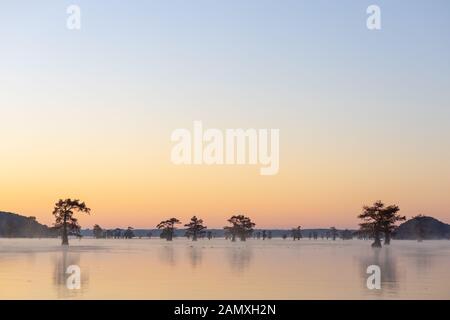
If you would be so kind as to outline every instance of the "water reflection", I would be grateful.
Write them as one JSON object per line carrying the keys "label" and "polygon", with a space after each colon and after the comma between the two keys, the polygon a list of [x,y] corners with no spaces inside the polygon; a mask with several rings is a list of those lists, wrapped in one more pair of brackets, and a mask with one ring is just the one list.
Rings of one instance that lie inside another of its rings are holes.
{"label": "water reflection", "polygon": [[190,262],[192,267],[194,268],[200,265],[202,260],[202,248],[194,246],[190,245],[187,250],[189,259]]}
{"label": "water reflection", "polygon": [[[450,242],[434,241],[419,243],[411,241],[395,241],[392,245],[377,249],[370,248],[370,243],[356,240],[344,242],[286,241],[274,239],[270,242],[253,240],[233,243],[222,239],[193,243],[184,239],[178,239],[172,243],[160,241],[145,241],[84,239],[82,244],[76,242],[68,248],[62,248],[56,240],[20,240],[0,239],[0,298],[66,299],[79,298],[87,299],[120,298],[143,299],[173,298],[182,299],[190,298],[287,299],[368,299],[448,299],[450,251]],[[369,276],[366,272],[368,265],[378,265],[381,269],[381,290],[369,290],[366,285]],[[65,273],[70,265],[79,265],[81,269],[81,290],[69,290],[66,285],[69,275]]]}
{"label": "water reflection", "polygon": [[227,257],[231,267],[232,271],[236,271],[241,272],[243,271],[250,266],[252,258],[252,250],[250,246],[237,247],[233,246],[227,249]]}
{"label": "water reflection", "polygon": [[[80,261],[80,253],[71,251],[70,247],[62,247],[61,252],[57,253],[55,259],[54,264],[53,281],[58,298],[68,298],[80,296],[87,290],[88,280],[89,282],[88,270],[81,268]],[[67,286],[67,280],[71,274],[66,273],[69,266],[73,266],[71,265],[79,266],[81,270],[80,278],[81,282],[81,289],[69,289]]]}
{"label": "water reflection", "polygon": [[432,267],[432,262],[434,254],[433,252],[430,252],[429,248],[428,248],[424,246],[420,246],[416,248],[415,248],[414,252],[409,254],[408,253],[408,257],[415,260],[415,265],[417,270],[417,274],[420,275],[426,275]]}
{"label": "water reflection", "polygon": [[381,294],[384,292],[393,292],[397,290],[399,285],[398,272],[397,260],[390,247],[386,246],[382,248],[371,248],[366,255],[361,256],[360,262],[361,274],[361,284],[363,285],[364,289],[369,291],[366,286],[366,281],[370,274],[367,274],[367,267],[371,265],[376,265],[380,267],[381,273],[381,290],[369,290],[373,293],[377,294]]}
{"label": "water reflection", "polygon": [[160,248],[159,249],[159,255],[160,259],[163,263],[171,266],[175,266],[176,262],[174,249],[172,245],[164,245]]}

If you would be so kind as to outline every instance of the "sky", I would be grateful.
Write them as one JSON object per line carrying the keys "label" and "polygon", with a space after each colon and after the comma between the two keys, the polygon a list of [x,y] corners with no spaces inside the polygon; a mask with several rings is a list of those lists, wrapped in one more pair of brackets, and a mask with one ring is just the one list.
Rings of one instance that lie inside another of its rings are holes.
{"label": "sky", "polygon": [[[388,204],[398,204],[404,216],[426,214],[450,223],[450,30],[450,3],[446,1],[335,1],[203,0],[181,1],[17,1],[4,2],[0,11],[0,210],[38,217],[38,221],[51,225],[53,204],[60,198],[80,198],[93,210],[91,216],[80,216],[81,227],[90,228],[96,223],[106,228],[119,227],[152,228],[161,220],[176,216],[185,223],[193,215],[201,216],[209,227],[223,227],[230,216],[239,213],[250,216],[260,228],[321,227],[355,228],[362,206],[380,199]],[[260,176],[258,166],[247,165],[177,166],[170,161],[171,133],[178,128],[192,129],[194,120],[200,120],[206,128],[276,128],[280,130],[280,167],[277,175]],[[67,8],[71,3],[81,7],[81,30],[70,30],[66,28]],[[375,3],[381,8],[381,30],[368,30],[366,8]]]}

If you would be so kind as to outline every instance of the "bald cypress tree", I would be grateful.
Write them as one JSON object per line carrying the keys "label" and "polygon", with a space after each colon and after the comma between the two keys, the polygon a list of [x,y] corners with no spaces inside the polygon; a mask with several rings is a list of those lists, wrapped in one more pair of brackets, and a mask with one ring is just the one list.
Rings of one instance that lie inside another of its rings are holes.
{"label": "bald cypress tree", "polygon": [[231,236],[232,241],[236,241],[236,238],[240,238],[241,241],[246,241],[247,238],[252,235],[255,225],[250,218],[243,215],[234,215],[227,221],[232,225],[224,227],[225,231]]}
{"label": "bald cypress tree", "polygon": [[207,227],[203,225],[203,220],[199,219],[195,216],[193,216],[188,224],[185,224],[185,227],[187,227],[186,231],[186,235],[190,238],[191,236],[193,241],[197,241],[198,237],[199,236],[204,233],[204,231]]}
{"label": "bald cypress tree", "polygon": [[401,216],[397,214],[400,209],[397,205],[391,205],[386,207],[383,202],[377,201],[371,206],[363,206],[363,212],[357,217],[363,221],[360,225],[360,232],[364,234],[369,234],[374,238],[374,242],[372,243],[372,247],[381,247],[381,237],[384,233],[385,244],[389,246],[392,233],[397,227],[396,222],[406,220],[406,216]]}
{"label": "bald cypress tree", "polygon": [[53,212],[53,214],[55,217],[55,222],[54,227],[61,230],[62,245],[69,245],[68,236],[73,235],[80,236],[80,227],[78,223],[78,219],[74,217],[74,212],[90,213],[90,208],[87,207],[85,203],[78,200],[73,200],[69,198],[64,200],[60,199],[55,205]]}
{"label": "bald cypress tree", "polygon": [[173,239],[175,229],[176,229],[174,225],[182,223],[176,218],[170,218],[170,219],[163,221],[160,222],[156,227],[161,230],[162,230],[161,237],[166,239],[168,241],[172,241]]}

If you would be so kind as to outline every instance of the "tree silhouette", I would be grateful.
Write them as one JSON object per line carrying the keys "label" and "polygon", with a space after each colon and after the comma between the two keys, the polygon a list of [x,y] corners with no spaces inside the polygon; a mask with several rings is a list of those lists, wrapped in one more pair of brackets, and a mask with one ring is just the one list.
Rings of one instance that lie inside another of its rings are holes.
{"label": "tree silhouette", "polygon": [[243,215],[233,215],[230,219],[226,220],[232,225],[224,227],[225,231],[231,235],[232,241],[236,241],[236,237],[239,237],[241,241],[246,241],[247,237],[251,236],[255,223],[252,222],[250,218]]}
{"label": "tree silhouette", "polygon": [[135,235],[133,231],[133,228],[132,227],[128,227],[126,231],[124,232],[123,237],[126,239],[131,239],[135,237]]}
{"label": "tree silhouette", "polygon": [[368,234],[372,235],[374,239],[374,243],[372,243],[372,247],[382,247],[381,243],[380,236],[382,228],[382,217],[379,211],[385,206],[381,201],[377,201],[371,206],[364,206],[362,214],[358,215],[358,218],[363,220],[364,222],[360,223],[360,231]]}
{"label": "tree silhouette", "polygon": [[391,205],[387,207],[381,201],[377,201],[371,206],[364,206],[362,214],[358,215],[358,218],[364,220],[360,225],[360,233],[373,235],[374,243],[372,243],[372,247],[381,247],[381,234],[384,233],[385,237],[385,244],[389,245],[392,232],[398,227],[394,224],[398,221],[406,220],[406,217],[398,215],[399,207],[395,205]]}
{"label": "tree silhouette", "polygon": [[95,224],[93,228],[93,234],[94,238],[99,239],[99,238],[103,238],[104,237],[104,233],[102,228],[97,224]]}
{"label": "tree silhouette", "polygon": [[338,232],[336,228],[335,227],[331,227],[330,229],[330,233],[333,241],[335,241],[337,236],[338,236]]}
{"label": "tree silhouette", "polygon": [[384,244],[389,246],[391,238],[393,232],[398,228],[396,225],[397,222],[406,220],[406,218],[407,217],[398,215],[397,212],[400,211],[399,207],[396,205],[391,205],[381,210],[381,211],[383,223],[382,224],[382,231],[384,232],[385,238]]}
{"label": "tree silhouette", "polygon": [[162,229],[161,237],[164,238],[168,241],[172,241],[176,224],[180,224],[181,223],[178,219],[174,218],[170,218],[172,219],[162,221],[156,226],[158,229]]}
{"label": "tree silhouette", "polygon": [[295,241],[296,239],[300,240],[302,237],[301,230],[301,226],[299,226],[297,227],[292,229],[291,233],[292,233],[293,240]]}
{"label": "tree silhouette", "polygon": [[80,227],[77,219],[73,216],[74,212],[81,212],[89,214],[91,209],[87,207],[84,202],[80,202],[80,200],[71,200],[70,198],[63,200],[61,199],[56,203],[53,212],[54,217],[55,215],[55,222],[54,227],[63,231],[61,233],[62,241],[62,245],[69,245],[68,236],[69,234],[72,235],[80,236]]}
{"label": "tree silhouette", "polygon": [[186,235],[189,237],[192,236],[192,241],[197,241],[198,236],[205,232],[204,231],[207,227],[203,225],[203,220],[199,219],[195,216],[193,216],[188,224],[185,224],[185,227],[187,227],[186,231]]}
{"label": "tree silhouette", "polygon": [[114,239],[118,239],[122,237],[122,230],[119,228],[117,228],[113,230],[113,237]]}

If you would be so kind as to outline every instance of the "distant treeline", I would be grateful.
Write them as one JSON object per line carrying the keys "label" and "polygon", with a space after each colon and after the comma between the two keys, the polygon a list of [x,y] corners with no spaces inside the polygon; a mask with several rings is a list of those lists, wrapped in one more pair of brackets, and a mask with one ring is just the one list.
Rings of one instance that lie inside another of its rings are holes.
{"label": "distant treeline", "polygon": [[[55,238],[60,236],[60,229],[53,227],[49,227],[36,221],[35,217],[29,217],[7,212],[0,212],[0,237],[5,238],[15,238],[19,237],[28,238]],[[297,227],[289,230],[283,229],[253,229],[247,238],[264,239],[278,238],[313,239],[348,239],[357,238],[368,239],[372,237],[367,237],[358,230],[350,229],[321,228],[315,229],[303,229]],[[394,239],[420,240],[443,239],[450,239],[450,225],[444,223],[434,218],[426,216],[419,215],[403,223],[397,228],[393,234]],[[98,225],[91,229],[80,229],[80,236],[103,238],[164,238],[167,236],[164,228],[141,229],[125,228],[101,229]],[[198,238],[230,238],[230,229],[221,229],[205,229],[198,233]],[[173,238],[190,237],[192,228],[185,228],[173,229]]]}
{"label": "distant treeline", "polygon": [[6,212],[0,212],[0,237],[23,237],[27,238],[52,237],[59,237],[59,231],[51,227],[41,224],[37,222],[35,217],[29,216],[31,217],[22,216],[17,214]]}
{"label": "distant treeline", "polygon": [[[254,229],[251,238],[256,238],[259,232],[261,239],[265,230],[267,237],[271,232],[271,236],[275,238],[281,238],[285,236],[290,237],[292,236],[292,230],[282,229]],[[331,238],[330,230],[321,228],[322,229],[304,229],[300,230],[302,238],[308,238],[310,234],[312,239],[315,234],[318,238],[327,237]],[[147,237],[151,235],[151,237],[160,237],[164,231],[159,229],[132,229],[134,237]],[[123,237],[124,234],[129,228],[116,228],[114,229],[103,230],[104,232],[109,232],[108,238],[117,237]],[[222,238],[226,236],[226,230],[222,229],[206,229],[211,232],[213,237]],[[174,237],[185,237],[187,229],[182,228],[174,230]],[[81,236],[94,237],[94,229],[82,229],[81,232]],[[346,230],[353,234],[358,230]],[[337,229],[337,233],[343,233],[344,229],[341,230]],[[204,237],[208,237],[206,231]],[[104,235],[106,238],[106,233]]]}

